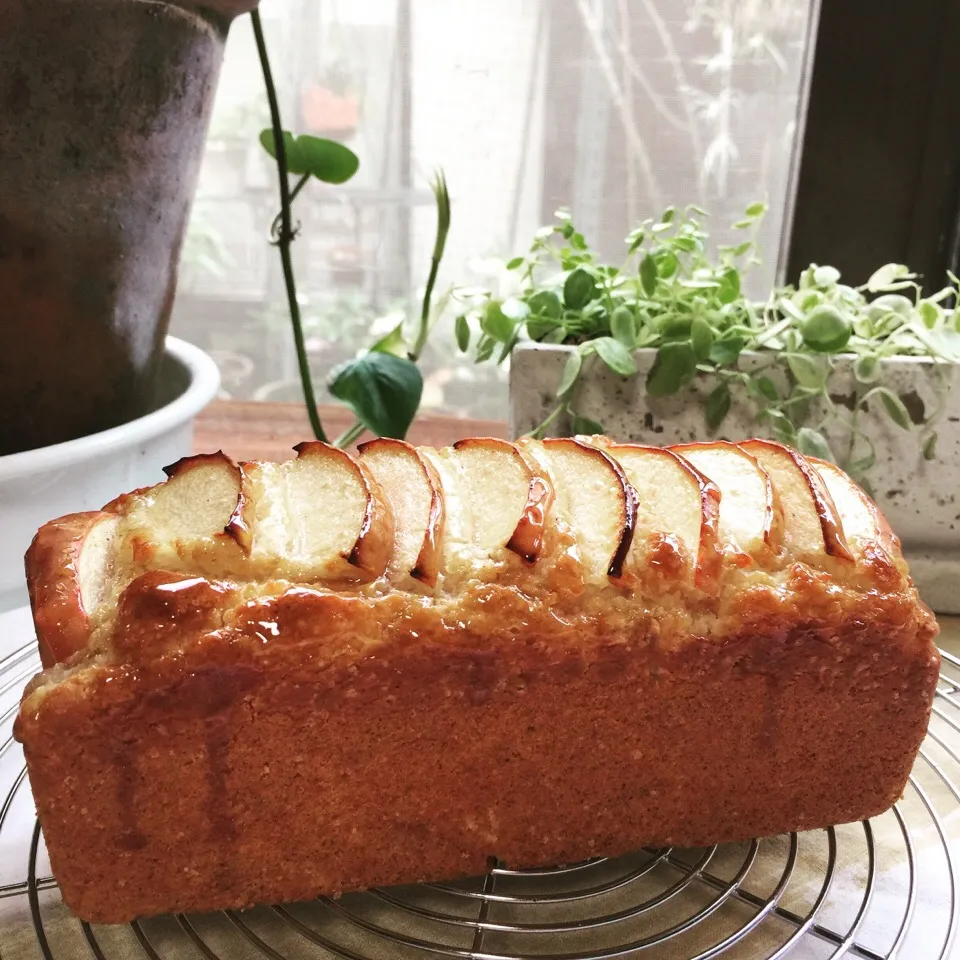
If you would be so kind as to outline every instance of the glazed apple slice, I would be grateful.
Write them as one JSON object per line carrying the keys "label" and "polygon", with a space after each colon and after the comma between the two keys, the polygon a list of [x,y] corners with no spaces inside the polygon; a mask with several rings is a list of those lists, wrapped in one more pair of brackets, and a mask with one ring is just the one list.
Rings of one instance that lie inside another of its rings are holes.
{"label": "glazed apple slice", "polygon": [[86,647],[102,606],[113,593],[117,576],[117,559],[121,518],[120,514],[97,511],[70,515],[44,525],[36,535],[26,554],[25,563],[41,661],[45,668],[64,661]]}
{"label": "glazed apple slice", "polygon": [[471,438],[455,442],[453,451],[460,469],[461,491],[472,513],[472,538],[482,554],[495,557],[505,549],[519,555],[525,562],[534,563],[543,552],[546,518],[552,491],[549,482],[535,473],[530,464],[514,444],[495,438]]}
{"label": "glazed apple slice", "polygon": [[635,543],[646,536],[652,557],[656,555],[658,538],[675,538],[682,545],[682,554],[690,558],[690,566],[696,585],[709,590],[715,585],[721,557],[719,529],[720,493],[714,483],[683,459],[667,449],[633,444],[611,444],[606,450],[620,465],[637,494],[638,510]]}
{"label": "glazed apple slice", "polygon": [[250,546],[241,517],[245,511],[243,476],[238,464],[221,452],[186,457],[166,469],[168,481],[117,499],[106,509],[118,511],[125,517],[123,527],[128,559],[135,568],[189,569],[218,571],[233,569]]}
{"label": "glazed apple slice", "polygon": [[432,587],[436,584],[439,571],[441,544],[444,520],[444,506],[440,479],[433,465],[413,446],[401,440],[381,438],[359,445],[359,461],[369,468],[393,508],[396,527],[393,550],[387,571],[389,579],[400,584],[409,576]]}
{"label": "glazed apple slice", "polygon": [[393,551],[395,524],[393,511],[370,470],[342,450],[315,440],[296,445],[297,458],[280,463],[260,462],[243,465],[254,504],[251,568],[263,574],[306,580],[373,580],[383,575]]}
{"label": "glazed apple slice", "polygon": [[876,542],[892,557],[898,556],[900,547],[899,540],[893,532],[886,518],[868,495],[848,474],[834,463],[807,456],[807,461],[812,464],[824,483],[842,520],[843,531],[849,543],[855,547],[865,542]]}
{"label": "glazed apple slice", "polygon": [[521,448],[544,466],[554,486],[557,512],[566,523],[575,541],[584,578],[588,582],[601,582],[607,579],[617,582],[624,581],[626,561],[631,548],[637,517],[637,496],[620,465],[602,449],[572,438],[554,438],[540,442],[527,440]]}
{"label": "glazed apple slice", "polygon": [[779,549],[782,532],[781,514],[771,479],[753,456],[732,443],[716,441],[676,445],[670,448],[716,484],[720,491],[719,524],[720,538],[725,548],[733,552],[757,558],[767,556],[771,549]]}
{"label": "glazed apple slice", "polygon": [[755,458],[769,475],[783,510],[785,547],[797,556],[815,558],[827,556],[849,561],[853,558],[845,539],[838,513],[824,481],[799,453],[773,441],[754,439],[737,445]]}

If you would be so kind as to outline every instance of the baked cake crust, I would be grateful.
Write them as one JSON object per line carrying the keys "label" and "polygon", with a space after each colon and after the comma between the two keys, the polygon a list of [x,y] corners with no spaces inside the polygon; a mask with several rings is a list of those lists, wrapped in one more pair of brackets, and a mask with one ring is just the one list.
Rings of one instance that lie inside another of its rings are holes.
{"label": "baked cake crust", "polygon": [[[668,844],[695,846],[823,826],[879,815],[900,797],[926,729],[939,669],[935,621],[909,581],[895,538],[878,518],[872,539],[831,500],[849,556],[807,556],[788,506],[771,501],[785,531],[783,542],[747,548],[724,533],[722,485],[719,518],[701,514],[719,546],[713,575],[701,549],[687,550],[671,532],[645,529],[641,494],[633,552],[621,570],[591,578],[575,505],[564,501],[564,472],[542,449],[520,446],[526,462],[544,471],[516,472],[520,482],[548,484],[558,501],[537,500],[547,515],[537,562],[505,548],[471,564],[461,558],[453,482],[439,454],[424,475],[443,479],[449,528],[437,531],[441,574],[434,586],[393,573],[347,581],[338,565],[335,580],[263,576],[277,567],[256,553],[267,519],[250,509],[248,546],[220,532],[191,541],[148,536],[143,511],[168,485],[124,497],[104,512],[66,518],[41,529],[26,562],[45,670],[27,686],[16,723],[52,865],[67,905],[83,920],[114,923],[165,912],[227,908],[480,873],[492,856],[514,867],[540,866]],[[236,468],[249,502],[258,503],[253,467],[222,460],[223,477]],[[406,513],[397,506],[389,526],[400,544]],[[91,531],[100,536],[94,563],[81,555]],[[399,502],[385,475],[376,503]],[[701,494],[711,485],[700,466],[691,466]]]}

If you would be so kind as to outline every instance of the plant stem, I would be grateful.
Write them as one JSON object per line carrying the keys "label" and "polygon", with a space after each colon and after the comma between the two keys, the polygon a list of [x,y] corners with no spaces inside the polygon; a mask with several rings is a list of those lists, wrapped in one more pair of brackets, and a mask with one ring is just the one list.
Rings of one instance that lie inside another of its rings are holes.
{"label": "plant stem", "polygon": [[[328,442],[318,411],[305,345],[290,248],[295,235],[292,226],[291,208],[292,198],[289,182],[286,153],[278,103],[259,13],[255,8],[250,14],[270,111],[276,159],[281,210],[279,232],[275,242],[280,254],[287,300],[294,337],[299,371],[304,398],[312,430],[316,439],[323,442]],[[297,193],[302,187],[302,181],[297,187]]]}
{"label": "plant stem", "polygon": [[352,426],[345,431],[334,440],[333,445],[342,449],[347,447],[356,441],[364,432],[366,428],[364,424],[359,420],[355,420]]}
{"label": "plant stem", "polygon": [[439,170],[432,185],[437,207],[437,227],[430,267],[422,303],[420,321],[417,337],[409,358],[416,363],[426,345],[430,328],[430,310],[432,297],[450,226],[450,202],[447,186],[443,172]]}
{"label": "plant stem", "polygon": [[551,423],[563,412],[567,410],[567,403],[560,403],[554,409],[539,425],[526,435],[536,439],[542,439],[544,432]]}

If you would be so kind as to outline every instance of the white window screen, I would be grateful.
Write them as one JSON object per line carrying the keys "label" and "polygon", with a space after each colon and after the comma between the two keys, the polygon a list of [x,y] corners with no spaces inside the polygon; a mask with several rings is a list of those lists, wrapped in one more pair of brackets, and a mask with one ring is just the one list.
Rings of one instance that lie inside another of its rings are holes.
{"label": "white window screen", "polygon": [[[295,215],[302,229],[293,249],[308,341],[320,397],[325,372],[363,347],[415,301],[426,275],[436,219],[428,180],[436,167],[444,167],[453,199],[453,223],[439,286],[495,282],[496,263],[525,250],[535,229],[550,220],[556,205],[568,206],[588,240],[606,256],[619,261],[629,227],[669,205],[699,204],[710,212],[710,229],[719,243],[730,239],[729,226],[752,200],[766,200],[770,208],[759,239],[764,265],[751,280],[757,294],[774,278],[788,195],[815,0],[372,0],[262,0],[261,9],[286,128],[344,140],[362,159],[358,176],[340,188],[312,182],[296,201]],[[266,241],[277,208],[275,173],[256,138],[269,119],[250,24],[243,17],[232,28],[183,260],[172,331],[210,350],[221,366],[227,396],[296,401],[300,394],[276,251]],[[424,407],[464,416],[501,417],[507,412],[503,370],[473,364],[455,352],[449,312],[424,356]]]}

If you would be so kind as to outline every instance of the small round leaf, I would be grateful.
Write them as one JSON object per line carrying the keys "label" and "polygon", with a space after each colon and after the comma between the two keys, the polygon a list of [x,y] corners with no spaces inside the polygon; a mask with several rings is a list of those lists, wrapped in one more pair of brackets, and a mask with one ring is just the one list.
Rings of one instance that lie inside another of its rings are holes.
{"label": "small round leaf", "polygon": [[841,351],[847,344],[852,334],[852,326],[849,319],[833,307],[825,305],[814,308],[804,322],[802,329],[803,342],[811,349],[819,352],[834,353]]}

